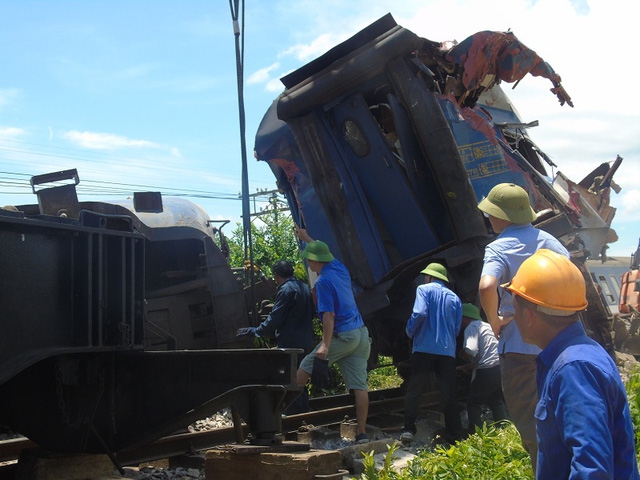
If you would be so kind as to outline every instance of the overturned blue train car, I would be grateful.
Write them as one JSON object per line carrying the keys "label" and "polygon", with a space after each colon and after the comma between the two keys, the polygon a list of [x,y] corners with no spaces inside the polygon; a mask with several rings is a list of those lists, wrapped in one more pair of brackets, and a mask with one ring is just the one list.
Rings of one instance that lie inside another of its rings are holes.
{"label": "overturned blue train car", "polygon": [[[286,88],[269,109],[261,123],[255,141],[255,158],[268,162],[298,224],[305,227],[313,238],[324,240],[350,270],[358,304],[373,337],[374,351],[402,360],[409,352],[403,324],[410,315],[418,273],[431,261],[446,263],[462,301],[475,302],[485,245],[491,240],[493,233],[476,206],[496,183],[513,182],[528,190],[534,208],[539,214],[536,223],[569,245],[579,231],[582,251],[597,252],[616,236],[609,226],[615,210],[608,203],[612,175],[619,164],[604,163],[578,184],[559,174],[552,180],[547,170],[555,166],[526,133],[537,122],[524,123],[501,88],[499,83],[520,81],[527,73],[548,78],[561,105],[573,105],[554,70],[510,33],[482,31],[451,47],[422,38],[397,24],[388,14],[322,56],[281,79]],[[595,314],[591,326],[601,343],[611,346],[607,328]]]}
{"label": "overturned blue train car", "polygon": [[157,192],[134,193],[133,199],[119,203],[79,202],[75,191],[79,178],[75,169],[31,178],[39,203],[0,208],[0,326],[0,424],[30,438],[42,448],[56,452],[117,452],[155,440],[229,406],[248,425],[253,443],[279,443],[282,409],[300,393],[295,381],[298,350],[243,349],[236,339],[236,328],[248,324],[246,297],[224,254],[224,238],[200,207],[182,199],[165,199]]}

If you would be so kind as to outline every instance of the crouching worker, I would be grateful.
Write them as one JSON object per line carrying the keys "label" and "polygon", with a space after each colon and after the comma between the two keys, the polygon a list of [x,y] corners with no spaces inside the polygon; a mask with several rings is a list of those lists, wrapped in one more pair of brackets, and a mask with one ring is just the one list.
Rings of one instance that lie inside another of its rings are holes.
{"label": "crouching worker", "polygon": [[[307,354],[314,345],[313,332],[313,321],[315,310],[310,289],[308,285],[295,277],[292,262],[281,260],[273,265],[274,280],[277,286],[277,292],[271,312],[265,320],[257,327],[247,327],[238,329],[237,336],[243,338],[252,338],[256,337],[269,338],[275,336],[278,348],[300,348]],[[300,396],[285,409],[284,414],[289,415],[309,412],[309,399],[307,390],[303,389]],[[304,355],[300,353],[299,362]]]}
{"label": "crouching worker", "polygon": [[357,426],[356,431],[356,443],[367,443],[366,425],[369,405],[367,377],[367,362],[370,354],[371,344],[368,331],[358,310],[352,290],[351,278],[345,266],[331,254],[328,246],[323,241],[314,241],[304,229],[296,228],[297,237],[308,243],[301,255],[307,260],[310,269],[318,275],[314,288],[316,297],[318,316],[322,322],[323,330],[322,339],[312,352],[303,359],[297,373],[297,384],[304,387],[309,380],[317,387],[321,387],[329,381],[329,365],[335,363],[339,366],[346,388],[354,391]]}
{"label": "crouching worker", "polygon": [[498,352],[498,342],[489,323],[482,321],[478,307],[470,303],[465,303],[462,307],[462,326],[464,333],[463,348],[461,352],[462,357],[470,361],[471,375],[471,381],[468,394],[467,407],[469,422],[469,433],[474,434],[476,427],[481,427],[483,422],[481,418],[483,406],[486,405],[491,409],[494,422],[499,422],[508,418],[507,410],[502,390],[500,363]]}
{"label": "crouching worker", "polygon": [[537,359],[537,377],[539,400],[536,408],[538,452],[536,478],[542,479],[606,478],[624,480],[640,478],[635,454],[634,433],[626,392],[615,363],[603,347],[586,335],[578,313],[587,307],[585,282],[582,273],[569,259],[550,250],[541,249],[523,262],[511,282],[503,286],[514,294],[515,320],[524,341],[538,346],[542,350]]}

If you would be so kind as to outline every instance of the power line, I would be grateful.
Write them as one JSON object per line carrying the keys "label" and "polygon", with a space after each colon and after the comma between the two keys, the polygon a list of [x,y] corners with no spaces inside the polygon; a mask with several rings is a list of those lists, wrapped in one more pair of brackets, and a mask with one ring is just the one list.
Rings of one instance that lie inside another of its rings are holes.
{"label": "power line", "polygon": [[[240,200],[238,193],[217,192],[202,190],[167,187],[155,185],[133,184],[87,179],[77,186],[77,193],[81,194],[94,196],[101,195],[118,196],[129,195],[135,191],[160,191],[163,195],[193,198],[225,200]],[[0,175],[6,175],[19,178],[0,179],[0,188],[8,188],[15,189],[10,191],[0,190],[0,194],[33,194],[30,182],[31,175],[19,172],[12,172],[0,171]]]}
{"label": "power line", "polygon": [[[236,174],[221,173],[219,164],[214,172],[193,166],[191,162],[181,157],[175,157],[166,154],[170,147],[157,146],[158,150],[166,152],[160,155],[161,161],[157,158],[147,159],[123,155],[111,152],[107,153],[87,150],[78,150],[52,145],[44,145],[16,140],[0,138],[0,152],[4,152],[35,157],[66,160],[75,162],[79,161],[93,164],[97,163],[122,167],[134,166],[140,168],[149,167],[148,175],[159,171],[166,172],[176,177],[187,171],[196,178],[214,174],[219,177],[230,177],[237,178]],[[23,164],[29,160],[3,157],[0,161]],[[226,161],[225,165],[233,165]]]}

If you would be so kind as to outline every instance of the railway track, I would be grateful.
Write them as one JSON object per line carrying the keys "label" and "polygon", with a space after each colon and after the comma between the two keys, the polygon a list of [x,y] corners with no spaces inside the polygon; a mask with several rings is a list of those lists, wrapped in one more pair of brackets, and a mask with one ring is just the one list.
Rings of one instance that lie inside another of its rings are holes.
{"label": "railway track", "polygon": [[[121,466],[133,466],[161,459],[172,458],[189,455],[222,445],[236,443],[237,433],[235,427],[224,427],[203,431],[178,433],[160,439],[150,444],[119,452],[114,457]],[[311,412],[283,417],[282,422],[282,430],[285,438],[294,433],[302,426],[335,426],[344,421],[345,417],[356,418],[352,395],[335,395],[337,396],[317,397],[310,400]],[[376,426],[376,419],[403,412],[404,398],[400,388],[370,391],[369,423]],[[17,468],[17,461],[24,450],[38,448],[36,444],[27,438],[21,437],[0,442],[0,480],[13,479]],[[423,396],[422,406],[437,405],[440,399],[440,392],[432,392]],[[244,437],[247,433],[246,426],[242,425]]]}

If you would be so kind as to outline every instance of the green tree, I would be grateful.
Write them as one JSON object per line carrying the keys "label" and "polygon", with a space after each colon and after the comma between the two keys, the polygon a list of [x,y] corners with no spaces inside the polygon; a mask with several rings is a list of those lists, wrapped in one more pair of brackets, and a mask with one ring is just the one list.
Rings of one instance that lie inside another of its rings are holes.
{"label": "green tree", "polygon": [[[282,212],[278,206],[278,203],[274,201],[270,207],[262,212],[251,224],[252,245],[254,264],[260,268],[268,277],[272,277],[272,265],[279,260],[287,260],[293,263],[296,276],[302,280],[307,280],[306,271],[299,252],[298,241],[293,231],[294,223],[292,217],[287,213]],[[245,258],[244,245],[244,231],[241,223],[237,223],[228,240],[230,252],[229,261],[232,267],[243,267]]]}

